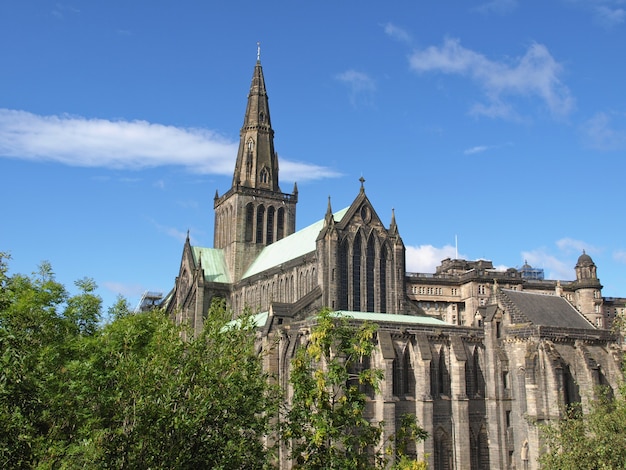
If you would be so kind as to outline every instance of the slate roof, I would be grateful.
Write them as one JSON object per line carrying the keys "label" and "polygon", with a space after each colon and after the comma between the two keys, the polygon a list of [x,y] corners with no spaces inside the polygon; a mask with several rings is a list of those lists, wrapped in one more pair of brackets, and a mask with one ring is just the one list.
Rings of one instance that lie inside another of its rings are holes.
{"label": "slate roof", "polygon": [[535,325],[564,328],[591,329],[596,329],[590,322],[567,301],[563,297],[542,294],[523,292],[505,289],[500,289],[501,300],[504,300],[504,304],[510,303],[520,313]]}
{"label": "slate roof", "polygon": [[219,249],[200,247],[191,247],[196,267],[200,262],[204,271],[205,281],[223,283],[229,283],[231,282],[225,259],[223,250]]}
{"label": "slate roof", "polygon": [[[324,225],[324,218],[280,240],[265,247],[249,267],[242,277],[244,279],[272,268],[304,255],[312,252],[316,250],[316,239]],[[345,208],[333,214],[335,221],[339,222],[343,217],[349,208]]]}

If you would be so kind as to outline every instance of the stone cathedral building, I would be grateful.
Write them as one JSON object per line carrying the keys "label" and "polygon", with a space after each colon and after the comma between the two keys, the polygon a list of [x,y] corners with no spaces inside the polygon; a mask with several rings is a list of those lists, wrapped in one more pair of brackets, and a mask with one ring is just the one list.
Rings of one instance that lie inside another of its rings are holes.
{"label": "stone cathedral building", "polygon": [[[290,361],[297,347],[306,343],[315,312],[326,306],[358,322],[368,320],[378,323],[377,347],[369,365],[385,371],[381,393],[370,396],[367,412],[372,419],[384,420],[386,436],[394,433],[400,415],[414,413],[430,436],[413,451],[428,458],[431,470],[536,469],[542,446],[539,424],[559,419],[566,405],[579,402],[586,407],[600,385],[611,386],[616,393],[620,376],[620,350],[608,327],[613,318],[605,303],[623,311],[623,299],[603,300],[595,264],[589,255],[582,253],[575,268],[575,282],[544,281],[542,272],[526,265],[520,270],[495,271],[490,261],[445,260],[433,275],[405,272],[405,249],[393,211],[386,226],[367,196],[363,179],[351,206],[333,212],[330,199],[326,208],[320,208],[320,220],[296,231],[297,185],[287,194],[279,187],[279,165],[262,66],[257,57],[250,88],[231,188],[215,197],[214,248],[192,246],[187,237],[175,286],[164,302],[171,317],[200,329],[212,298],[222,296],[237,315],[246,307],[257,311],[258,339],[271,353],[264,358],[267,369],[274,372],[287,391]],[[287,455],[280,455],[281,468],[292,468]]]}

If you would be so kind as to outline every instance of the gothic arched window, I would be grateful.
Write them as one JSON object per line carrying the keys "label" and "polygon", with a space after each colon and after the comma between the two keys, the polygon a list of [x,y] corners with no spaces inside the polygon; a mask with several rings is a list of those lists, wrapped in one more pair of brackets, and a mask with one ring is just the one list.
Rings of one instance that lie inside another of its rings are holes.
{"label": "gothic arched window", "polygon": [[266,244],[268,245],[274,242],[274,217],[275,211],[274,207],[270,206],[267,210],[267,219],[266,240]]}
{"label": "gothic arched window", "polygon": [[284,236],[284,210],[281,206],[277,212],[277,231],[276,240],[281,240]]}
{"label": "gothic arched window", "polygon": [[352,310],[357,311],[361,311],[361,270],[362,242],[360,233],[357,233],[353,242],[352,265],[353,292],[352,293]]}
{"label": "gothic arched window", "polygon": [[269,179],[269,173],[267,169],[265,168],[263,168],[260,173],[260,174],[259,178],[261,183],[266,184],[268,183]]}
{"label": "gothic arched window", "polygon": [[344,239],[339,249],[339,275],[338,298],[338,310],[348,310],[348,264],[349,256],[348,252],[349,250],[348,246],[349,246],[347,239]]}
{"label": "gothic arched window", "polygon": [[366,298],[367,302],[366,311],[371,312],[375,312],[375,290],[374,286],[375,278],[374,280],[375,264],[375,240],[373,235],[371,235],[367,243],[366,266]]}
{"label": "gothic arched window", "polygon": [[253,238],[253,232],[254,212],[254,208],[252,203],[248,203],[246,207],[245,226],[245,242],[252,242]]}
{"label": "gothic arched window", "polygon": [[264,230],[263,232],[265,213],[265,209],[263,205],[260,205],[257,209],[257,217],[256,224],[257,222],[256,233],[256,243],[263,243],[263,236]]}
{"label": "gothic arched window", "polygon": [[379,281],[380,287],[379,291],[380,299],[380,313],[387,313],[387,261],[389,257],[387,245],[381,248],[381,253],[379,263]]}

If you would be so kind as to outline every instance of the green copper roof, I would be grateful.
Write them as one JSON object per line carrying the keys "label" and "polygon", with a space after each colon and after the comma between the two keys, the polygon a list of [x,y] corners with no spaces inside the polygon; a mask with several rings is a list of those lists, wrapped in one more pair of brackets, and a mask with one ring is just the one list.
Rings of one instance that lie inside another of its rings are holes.
{"label": "green copper roof", "polygon": [[206,282],[231,283],[224,256],[223,250],[210,248],[198,247],[193,246],[192,251],[196,267],[200,262],[204,272]]}
{"label": "green copper roof", "polygon": [[341,311],[334,311],[333,314],[334,315],[351,319],[365,321],[369,321],[373,323],[397,323],[416,324],[438,326],[449,326],[449,324],[436,318],[425,316],[419,316],[396,314],[369,312]]}
{"label": "green copper roof", "polygon": [[[389,323],[400,323],[410,325],[447,326],[451,326],[447,323],[438,319],[426,316],[419,316],[396,314],[369,312],[341,311],[333,311],[332,315],[343,318],[369,322],[378,324]],[[252,316],[254,324],[258,327],[264,327],[269,316],[269,312],[265,311]]]}
{"label": "green copper roof", "polygon": [[[264,248],[245,273],[242,278],[247,278],[297,258],[311,252],[315,251],[316,247],[316,239],[320,232],[324,226],[324,218],[313,224],[298,231]],[[340,221],[349,208],[345,208],[333,214],[335,221]]]}

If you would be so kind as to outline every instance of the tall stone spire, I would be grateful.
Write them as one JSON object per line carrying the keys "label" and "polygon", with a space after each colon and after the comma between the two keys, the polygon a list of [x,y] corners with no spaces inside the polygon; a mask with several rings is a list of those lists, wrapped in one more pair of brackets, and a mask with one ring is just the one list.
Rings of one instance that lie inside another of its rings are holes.
{"label": "tall stone spire", "polygon": [[252,78],[243,125],[240,132],[240,143],[231,188],[221,196],[216,193],[214,200],[215,217],[214,230],[214,248],[223,250],[231,281],[238,282],[263,248],[295,232],[296,210],[298,191],[295,183],[292,195],[280,192],[278,180],[278,157],[274,149],[274,132],[271,123],[267,92],[260,60],[260,48],[257,48],[257,58]]}
{"label": "tall stone spire", "polygon": [[239,185],[251,188],[265,189],[280,192],[278,181],[278,159],[274,147],[274,131],[272,127],[268,99],[263,72],[260,60],[260,48],[257,48],[257,61],[253,73],[243,125],[240,132],[240,143],[238,151],[232,186],[235,188]]}

